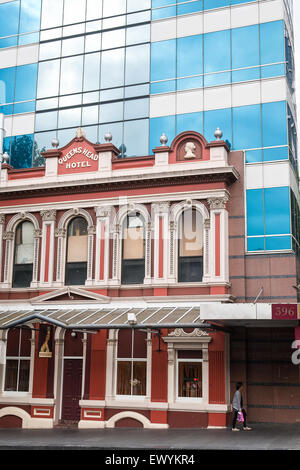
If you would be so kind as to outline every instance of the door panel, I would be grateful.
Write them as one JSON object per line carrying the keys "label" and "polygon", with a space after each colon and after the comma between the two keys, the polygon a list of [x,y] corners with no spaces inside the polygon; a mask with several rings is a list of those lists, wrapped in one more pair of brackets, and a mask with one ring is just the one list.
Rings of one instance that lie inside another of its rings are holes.
{"label": "door panel", "polygon": [[80,421],[80,411],[79,400],[81,399],[82,381],[82,359],[64,359],[64,366],[63,389],[62,416],[62,419],[65,420]]}

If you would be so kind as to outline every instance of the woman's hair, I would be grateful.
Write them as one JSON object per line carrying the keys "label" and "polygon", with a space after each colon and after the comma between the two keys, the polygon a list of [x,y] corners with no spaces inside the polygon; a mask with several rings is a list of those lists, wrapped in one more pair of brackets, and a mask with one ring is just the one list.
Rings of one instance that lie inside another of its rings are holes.
{"label": "woman's hair", "polygon": [[236,390],[238,390],[242,387],[243,383],[242,382],[238,382],[236,385]]}

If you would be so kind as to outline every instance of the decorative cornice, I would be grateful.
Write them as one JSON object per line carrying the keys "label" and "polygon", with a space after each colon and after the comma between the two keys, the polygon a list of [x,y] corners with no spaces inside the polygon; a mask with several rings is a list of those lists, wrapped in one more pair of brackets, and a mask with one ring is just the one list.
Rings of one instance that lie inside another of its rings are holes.
{"label": "decorative cornice", "polygon": [[190,333],[185,332],[184,329],[180,328],[176,328],[173,332],[169,333],[168,337],[208,337],[209,335],[205,330],[198,328],[196,328]]}

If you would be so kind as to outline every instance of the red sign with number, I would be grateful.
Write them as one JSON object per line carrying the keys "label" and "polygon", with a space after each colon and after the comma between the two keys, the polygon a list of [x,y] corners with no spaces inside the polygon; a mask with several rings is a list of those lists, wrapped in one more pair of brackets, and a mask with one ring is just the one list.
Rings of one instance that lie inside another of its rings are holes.
{"label": "red sign with number", "polygon": [[272,304],[272,319],[277,320],[296,320],[298,319],[297,310],[297,304]]}

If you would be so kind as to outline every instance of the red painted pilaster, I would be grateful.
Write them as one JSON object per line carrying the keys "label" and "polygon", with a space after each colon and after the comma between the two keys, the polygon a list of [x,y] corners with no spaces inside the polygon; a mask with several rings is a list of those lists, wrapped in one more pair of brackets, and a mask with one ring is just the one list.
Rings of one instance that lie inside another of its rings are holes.
{"label": "red painted pilaster", "polygon": [[[153,334],[152,339],[152,352],[151,393],[151,402],[167,402],[168,398],[167,396],[168,388],[168,361],[167,344],[163,342],[162,337],[160,339],[160,345],[158,335]],[[161,335],[163,336],[167,335],[167,330],[161,330]]]}
{"label": "red painted pilaster", "polygon": [[106,354],[107,332],[106,330],[100,330],[97,334],[93,335],[91,339],[92,343],[91,345],[90,360],[90,370],[89,372],[90,376],[89,399],[92,400],[105,400],[106,370]]}

